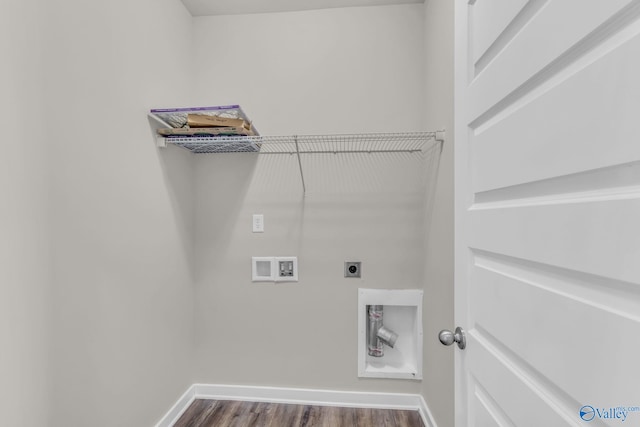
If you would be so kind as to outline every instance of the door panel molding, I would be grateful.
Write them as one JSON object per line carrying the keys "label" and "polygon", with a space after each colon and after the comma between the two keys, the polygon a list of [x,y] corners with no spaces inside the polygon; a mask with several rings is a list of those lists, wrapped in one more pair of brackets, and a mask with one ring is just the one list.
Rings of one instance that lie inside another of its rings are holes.
{"label": "door panel molding", "polygon": [[498,11],[501,0],[478,2],[471,6],[464,0],[457,0],[455,22],[455,323],[467,331],[467,348],[456,352],[456,426],[501,425],[608,425],[606,408],[630,407],[627,423],[640,423],[640,363],[640,262],[640,97],[640,0],[587,1],[580,0],[515,2]]}

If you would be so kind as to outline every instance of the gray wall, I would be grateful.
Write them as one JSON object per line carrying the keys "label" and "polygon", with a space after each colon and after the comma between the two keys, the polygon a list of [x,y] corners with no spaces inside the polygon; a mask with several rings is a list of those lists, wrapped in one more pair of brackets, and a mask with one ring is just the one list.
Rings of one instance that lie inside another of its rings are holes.
{"label": "gray wall", "polygon": [[[302,195],[296,158],[288,155],[221,155],[198,157],[196,164],[196,247],[197,311],[196,331],[198,379],[202,382],[417,393],[422,389],[418,381],[357,379],[357,288],[422,288],[423,275],[428,156],[396,155],[315,155],[303,157],[308,194]],[[197,85],[202,102],[241,103],[265,135],[424,130],[424,17],[422,4],[275,14],[196,18],[195,23]],[[299,259],[300,281],[295,284],[259,284],[251,283],[250,256],[273,256],[296,255]],[[363,279],[357,280],[343,278],[343,261],[350,259],[363,261]],[[251,233],[251,214],[265,214],[265,234]]]}
{"label": "gray wall", "polygon": [[80,0],[60,0],[46,3],[45,80],[44,102],[47,122],[51,236],[53,244],[52,262],[51,335],[52,407],[49,426],[151,426],[192,383],[193,313],[192,261],[193,205],[191,186],[192,158],[179,150],[156,151],[145,113],[152,107],[185,103],[189,98],[191,25],[192,18],[176,0],[119,0],[103,2]]}
{"label": "gray wall", "polygon": [[[452,326],[451,253],[451,131],[445,145],[435,197],[429,187],[425,170],[433,159],[425,156],[316,156],[305,160],[309,192],[303,199],[295,163],[290,156],[231,155],[195,157],[178,149],[155,150],[145,115],[151,107],[241,102],[263,134],[370,132],[451,129],[448,61],[433,63],[433,55],[448,55],[451,9],[445,0],[430,0],[425,16],[422,5],[344,9],[283,14],[191,19],[180,3],[172,0],[23,2],[9,0],[0,20],[0,51],[9,66],[0,69],[1,117],[15,126],[5,128],[0,168],[2,175],[0,302],[0,401],[4,422],[22,426],[136,426],[153,424],[192,382],[203,382],[423,393],[441,426],[452,420],[452,353],[428,340],[441,327]],[[356,287],[417,288],[425,286],[425,381],[356,379]],[[285,285],[250,283],[251,255],[297,255],[300,260],[300,283]],[[363,279],[356,281],[342,278],[342,262],[348,258],[364,261]],[[252,213],[265,214],[266,233],[252,234],[249,227]],[[152,393],[139,400],[140,389]]]}
{"label": "gray wall", "polygon": [[42,120],[43,112],[40,101],[42,89],[40,28],[42,22],[38,2],[26,2],[19,0],[3,1],[0,17],[0,55],[2,62],[0,69],[0,114],[3,124],[0,161],[0,410],[3,426],[39,427],[47,424],[49,372],[47,365],[48,348],[46,344],[50,285],[50,271],[48,259],[49,234],[47,224],[46,154],[45,127]]}
{"label": "gray wall", "polygon": [[441,158],[430,228],[427,237],[425,272],[424,329],[425,336],[423,396],[428,404],[438,425],[449,426],[454,424],[454,348],[442,346],[437,339],[438,330],[453,328],[453,237],[453,146],[454,142],[453,127],[453,86],[454,2],[447,0],[427,0],[425,10],[426,107],[425,118],[426,125],[432,128],[446,128],[447,134]]}
{"label": "gray wall", "polygon": [[423,4],[393,6],[342,8],[300,12],[204,17],[194,18],[196,105],[240,103],[264,135],[316,134],[351,132],[411,131],[424,130],[424,71]]}

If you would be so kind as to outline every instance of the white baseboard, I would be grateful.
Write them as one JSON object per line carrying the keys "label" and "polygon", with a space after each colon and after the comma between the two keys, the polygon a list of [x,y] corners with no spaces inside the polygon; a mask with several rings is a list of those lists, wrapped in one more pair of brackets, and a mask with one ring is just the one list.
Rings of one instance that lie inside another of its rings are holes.
{"label": "white baseboard", "polygon": [[419,412],[425,427],[437,427],[435,420],[426,402],[422,396],[418,396],[420,400],[420,405],[418,409]]}
{"label": "white baseboard", "polygon": [[437,427],[426,403],[422,396],[414,394],[339,391],[289,388],[203,384],[195,384],[190,387],[155,427],[171,427],[195,399],[237,400],[244,401],[282,403],[323,406],[333,406],[371,408],[409,410],[417,410],[421,417],[426,427]]}
{"label": "white baseboard", "polygon": [[186,391],[178,400],[173,406],[162,418],[154,427],[171,427],[177,422],[180,417],[187,409],[191,404],[196,399],[194,391],[194,387],[192,384]]}

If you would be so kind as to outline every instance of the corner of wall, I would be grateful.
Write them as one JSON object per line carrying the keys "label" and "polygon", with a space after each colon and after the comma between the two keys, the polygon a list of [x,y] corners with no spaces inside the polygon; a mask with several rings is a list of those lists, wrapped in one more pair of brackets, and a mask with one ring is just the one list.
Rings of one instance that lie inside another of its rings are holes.
{"label": "corner of wall", "polygon": [[426,95],[427,99],[426,120],[431,128],[446,129],[446,136],[440,161],[433,215],[427,236],[425,274],[425,308],[424,325],[425,341],[424,380],[422,386],[422,394],[431,409],[434,421],[441,425],[454,425],[454,352],[438,343],[437,335],[439,330],[453,327],[453,273],[454,269],[453,256],[453,150],[454,140],[453,117],[453,80],[454,72],[453,63],[454,27],[453,2],[446,0],[426,0],[425,5],[425,27]]}

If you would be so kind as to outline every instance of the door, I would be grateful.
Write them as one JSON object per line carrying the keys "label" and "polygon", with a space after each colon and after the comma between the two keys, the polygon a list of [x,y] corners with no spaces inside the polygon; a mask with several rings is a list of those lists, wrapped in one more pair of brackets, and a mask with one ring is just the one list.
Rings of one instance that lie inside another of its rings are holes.
{"label": "door", "polygon": [[457,324],[466,330],[467,349],[452,348],[456,355],[456,426],[640,426],[640,0],[456,0],[456,255],[455,306]]}

